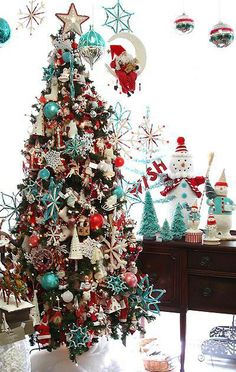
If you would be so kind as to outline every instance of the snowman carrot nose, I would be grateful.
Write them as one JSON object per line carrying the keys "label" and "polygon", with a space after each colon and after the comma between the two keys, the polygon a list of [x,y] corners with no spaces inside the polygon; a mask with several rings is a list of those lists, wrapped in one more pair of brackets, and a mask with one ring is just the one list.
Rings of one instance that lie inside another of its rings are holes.
{"label": "snowman carrot nose", "polygon": [[182,162],[181,165],[181,167],[185,167],[185,162]]}

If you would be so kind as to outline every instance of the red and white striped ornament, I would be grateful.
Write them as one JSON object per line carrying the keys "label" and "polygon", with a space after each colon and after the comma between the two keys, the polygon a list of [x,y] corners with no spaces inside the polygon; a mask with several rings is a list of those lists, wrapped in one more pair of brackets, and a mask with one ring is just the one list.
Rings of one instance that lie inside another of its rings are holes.
{"label": "red and white striped ornament", "polygon": [[177,17],[176,21],[175,19],[175,27],[177,31],[181,34],[188,34],[192,32],[194,28],[194,20],[188,16],[184,13],[181,16]]}

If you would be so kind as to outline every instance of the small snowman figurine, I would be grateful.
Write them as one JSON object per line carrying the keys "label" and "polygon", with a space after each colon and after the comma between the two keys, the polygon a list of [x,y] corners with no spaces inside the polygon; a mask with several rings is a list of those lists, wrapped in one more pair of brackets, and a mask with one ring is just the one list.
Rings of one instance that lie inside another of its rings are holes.
{"label": "small snowman figurine", "polygon": [[228,183],[226,182],[225,171],[224,169],[219,180],[215,184],[213,192],[209,195],[206,193],[208,197],[207,202],[209,206],[209,213],[212,213],[216,219],[217,235],[220,240],[234,240],[234,237],[230,234],[230,230],[232,225],[232,211],[234,211],[236,207],[234,203],[231,199],[227,197],[228,191]]}
{"label": "small snowman figurine", "polygon": [[217,225],[216,220],[213,214],[209,214],[208,216],[206,230],[205,229],[205,234],[203,239],[203,243],[207,245],[216,245],[220,244],[220,240],[217,236]]}
{"label": "small snowman figurine", "polygon": [[167,197],[175,197],[168,203],[169,207],[169,220],[173,214],[178,203],[182,206],[186,224],[188,219],[187,212],[185,208],[186,205],[192,205],[196,198],[200,198],[202,194],[198,187],[205,182],[205,178],[202,176],[193,176],[193,167],[192,156],[188,151],[186,146],[184,137],[177,137],[177,146],[175,152],[171,157],[168,172],[164,180],[165,188],[160,192],[162,196]]}
{"label": "small snowman figurine", "polygon": [[188,224],[188,229],[186,232],[185,237],[185,241],[191,243],[201,243],[202,241],[202,235],[203,235],[202,231],[198,229],[200,222],[200,214],[198,210],[197,200],[195,200],[195,201],[190,208],[188,215],[187,226]]}

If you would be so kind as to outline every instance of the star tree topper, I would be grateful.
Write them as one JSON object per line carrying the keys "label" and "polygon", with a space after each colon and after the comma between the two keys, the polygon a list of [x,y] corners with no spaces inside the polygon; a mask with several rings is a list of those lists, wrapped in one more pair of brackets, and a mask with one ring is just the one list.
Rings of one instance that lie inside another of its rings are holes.
{"label": "star tree topper", "polygon": [[58,18],[64,23],[63,32],[66,33],[69,31],[71,31],[76,33],[79,35],[83,34],[82,33],[81,23],[82,24],[83,23],[89,19],[89,17],[84,15],[80,15],[78,14],[75,6],[73,2],[70,6],[68,13],[64,14],[65,13],[56,13],[56,17]]}

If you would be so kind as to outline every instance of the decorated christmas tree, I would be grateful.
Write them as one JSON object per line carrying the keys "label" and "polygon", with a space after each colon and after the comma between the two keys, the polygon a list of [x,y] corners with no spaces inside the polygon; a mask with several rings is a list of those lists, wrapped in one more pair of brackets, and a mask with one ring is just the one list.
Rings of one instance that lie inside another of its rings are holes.
{"label": "decorated christmas tree", "polygon": [[156,234],[160,232],[160,227],[158,221],[158,220],[153,202],[151,194],[149,190],[147,190],[145,194],[145,196],[144,207],[142,216],[141,225],[139,232],[145,238],[149,239],[155,237]]}
{"label": "decorated christmas tree", "polygon": [[172,234],[169,224],[168,220],[166,218],[165,220],[162,227],[160,234],[161,239],[164,241],[168,241],[172,240],[173,235]]}
{"label": "decorated christmas tree", "polygon": [[[81,25],[88,17],[78,15],[72,3],[68,14],[56,14],[64,23],[64,27],[52,39],[54,49],[49,56],[49,65],[44,70],[43,79],[47,84],[33,107],[36,111],[31,117],[32,125],[32,133],[25,143],[23,152],[24,158],[24,179],[18,187],[21,198],[17,211],[17,221],[11,232],[14,238],[8,237],[17,250],[18,256],[17,269],[27,287],[27,295],[19,290],[18,297],[33,301],[35,308],[36,335],[38,342],[51,350],[66,342],[71,358],[74,362],[77,356],[88,350],[103,335],[122,338],[140,328],[139,320],[142,316],[149,320],[153,318],[150,312],[159,313],[158,304],[164,291],[151,287],[148,276],[139,274],[135,263],[142,248],[137,244],[133,231],[135,223],[125,213],[123,205],[120,168],[124,163],[112,140],[112,133],[108,128],[108,120],[113,112],[112,107],[108,106],[97,93],[81,61],[75,34],[81,34]],[[143,234],[151,236],[160,230],[154,211],[149,193],[147,192],[144,214],[148,224],[142,227]],[[12,261],[11,274],[16,270]]]}
{"label": "decorated christmas tree", "polygon": [[171,228],[171,232],[173,236],[173,239],[178,239],[176,240],[182,239],[187,229],[186,225],[184,221],[184,216],[182,212],[182,207],[179,202],[176,207],[172,223]]}

